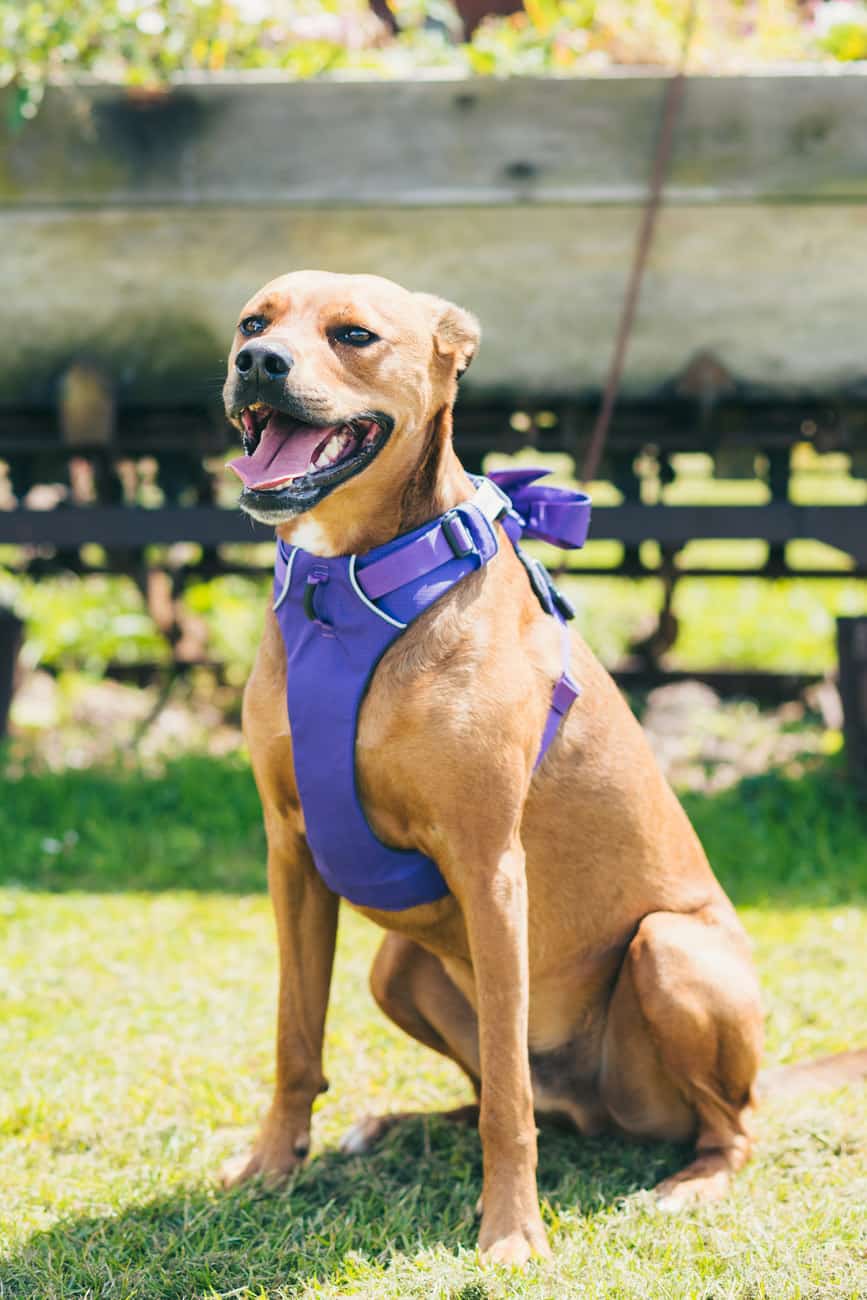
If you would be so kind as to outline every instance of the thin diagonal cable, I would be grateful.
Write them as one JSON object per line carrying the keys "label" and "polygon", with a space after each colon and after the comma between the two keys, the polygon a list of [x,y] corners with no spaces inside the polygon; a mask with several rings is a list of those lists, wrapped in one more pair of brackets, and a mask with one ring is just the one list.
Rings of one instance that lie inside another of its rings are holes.
{"label": "thin diagonal cable", "polygon": [[686,18],[679,60],[675,73],[667,82],[648,193],[622,308],[601,406],[591,436],[582,469],[581,480],[585,485],[595,478],[601,462],[620,385],[628,347],[635,319],[645,268],[652,243],[665,180],[670,162],[674,132],[685,88],[686,66],[695,26],[697,0],[691,0]]}

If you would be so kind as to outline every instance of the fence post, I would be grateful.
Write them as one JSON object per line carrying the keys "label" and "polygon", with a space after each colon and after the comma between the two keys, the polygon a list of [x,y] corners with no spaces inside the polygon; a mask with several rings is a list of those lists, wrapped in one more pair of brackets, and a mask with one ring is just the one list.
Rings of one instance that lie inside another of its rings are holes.
{"label": "fence post", "polygon": [[13,692],[17,659],[22,637],[23,624],[10,610],[0,607],[0,739],[4,738]]}
{"label": "fence post", "polygon": [[839,688],[843,707],[845,744],[849,771],[854,782],[867,793],[867,616],[837,619],[837,632],[839,668]]}

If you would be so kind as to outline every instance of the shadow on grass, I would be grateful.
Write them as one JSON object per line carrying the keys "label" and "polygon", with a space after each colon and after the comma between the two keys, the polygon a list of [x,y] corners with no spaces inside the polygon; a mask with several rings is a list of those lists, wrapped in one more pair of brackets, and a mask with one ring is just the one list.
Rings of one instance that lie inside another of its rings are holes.
{"label": "shadow on grass", "polygon": [[[357,1257],[385,1265],[394,1252],[411,1253],[442,1242],[447,1249],[475,1247],[477,1228],[473,1208],[481,1186],[481,1153],[477,1134],[433,1119],[410,1122],[393,1132],[381,1150],[359,1161],[328,1152],[314,1160],[285,1192],[268,1194],[249,1188],[226,1194],[193,1188],[126,1208],[115,1216],[69,1219],[36,1234],[3,1267],[7,1295],[42,1297],[115,1294],[140,1300],[171,1300],[249,1288],[257,1295],[278,1287],[293,1288],[312,1277],[340,1284],[358,1276]],[[611,1139],[580,1140],[576,1135],[546,1127],[540,1140],[539,1188],[542,1201],[555,1215],[592,1214],[641,1188],[650,1186],[685,1163],[683,1152],[673,1147],[636,1147]]]}
{"label": "shadow on grass", "polygon": [[[184,889],[240,893],[265,889],[265,846],[259,804],[249,767],[240,758],[179,758],[158,775],[131,770],[87,770],[0,777],[0,882],[36,889],[97,891]],[[746,780],[716,795],[690,794],[684,800],[717,873],[735,903],[825,907],[867,896],[867,813],[858,803],[840,765],[831,761],[794,780],[775,772]]]}

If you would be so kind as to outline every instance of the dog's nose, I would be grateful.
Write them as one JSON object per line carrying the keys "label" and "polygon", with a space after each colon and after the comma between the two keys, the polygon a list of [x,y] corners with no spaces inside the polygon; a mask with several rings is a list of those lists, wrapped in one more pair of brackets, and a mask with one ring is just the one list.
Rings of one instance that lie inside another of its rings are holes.
{"label": "dog's nose", "polygon": [[293,364],[293,358],[287,350],[274,343],[251,343],[242,348],[238,353],[235,360],[236,371],[246,379],[257,378],[264,381],[280,380],[287,375]]}

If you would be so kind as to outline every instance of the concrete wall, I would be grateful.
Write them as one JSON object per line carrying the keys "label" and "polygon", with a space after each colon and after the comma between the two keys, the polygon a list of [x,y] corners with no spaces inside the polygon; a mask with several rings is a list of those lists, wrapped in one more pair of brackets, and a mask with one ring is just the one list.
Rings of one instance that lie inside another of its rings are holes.
{"label": "concrete wall", "polygon": [[[259,79],[177,84],[165,94],[144,98],[105,86],[51,87],[37,119],[0,141],[0,402],[37,404],[49,399],[57,374],[73,357],[86,356],[109,366],[124,395],[156,403],[217,394],[237,309],[253,289],[276,273],[301,266],[374,272],[454,298],[476,311],[485,327],[482,352],[464,382],[476,391],[539,395],[600,388],[605,372],[641,212],[665,84],[659,76],[631,73],[589,80],[277,84]],[[867,289],[867,79],[859,73],[802,73],[690,80],[677,130],[673,162],[624,383],[629,393],[649,392],[681,370],[696,352],[707,348],[741,381],[782,392],[867,391],[864,306]]]}

